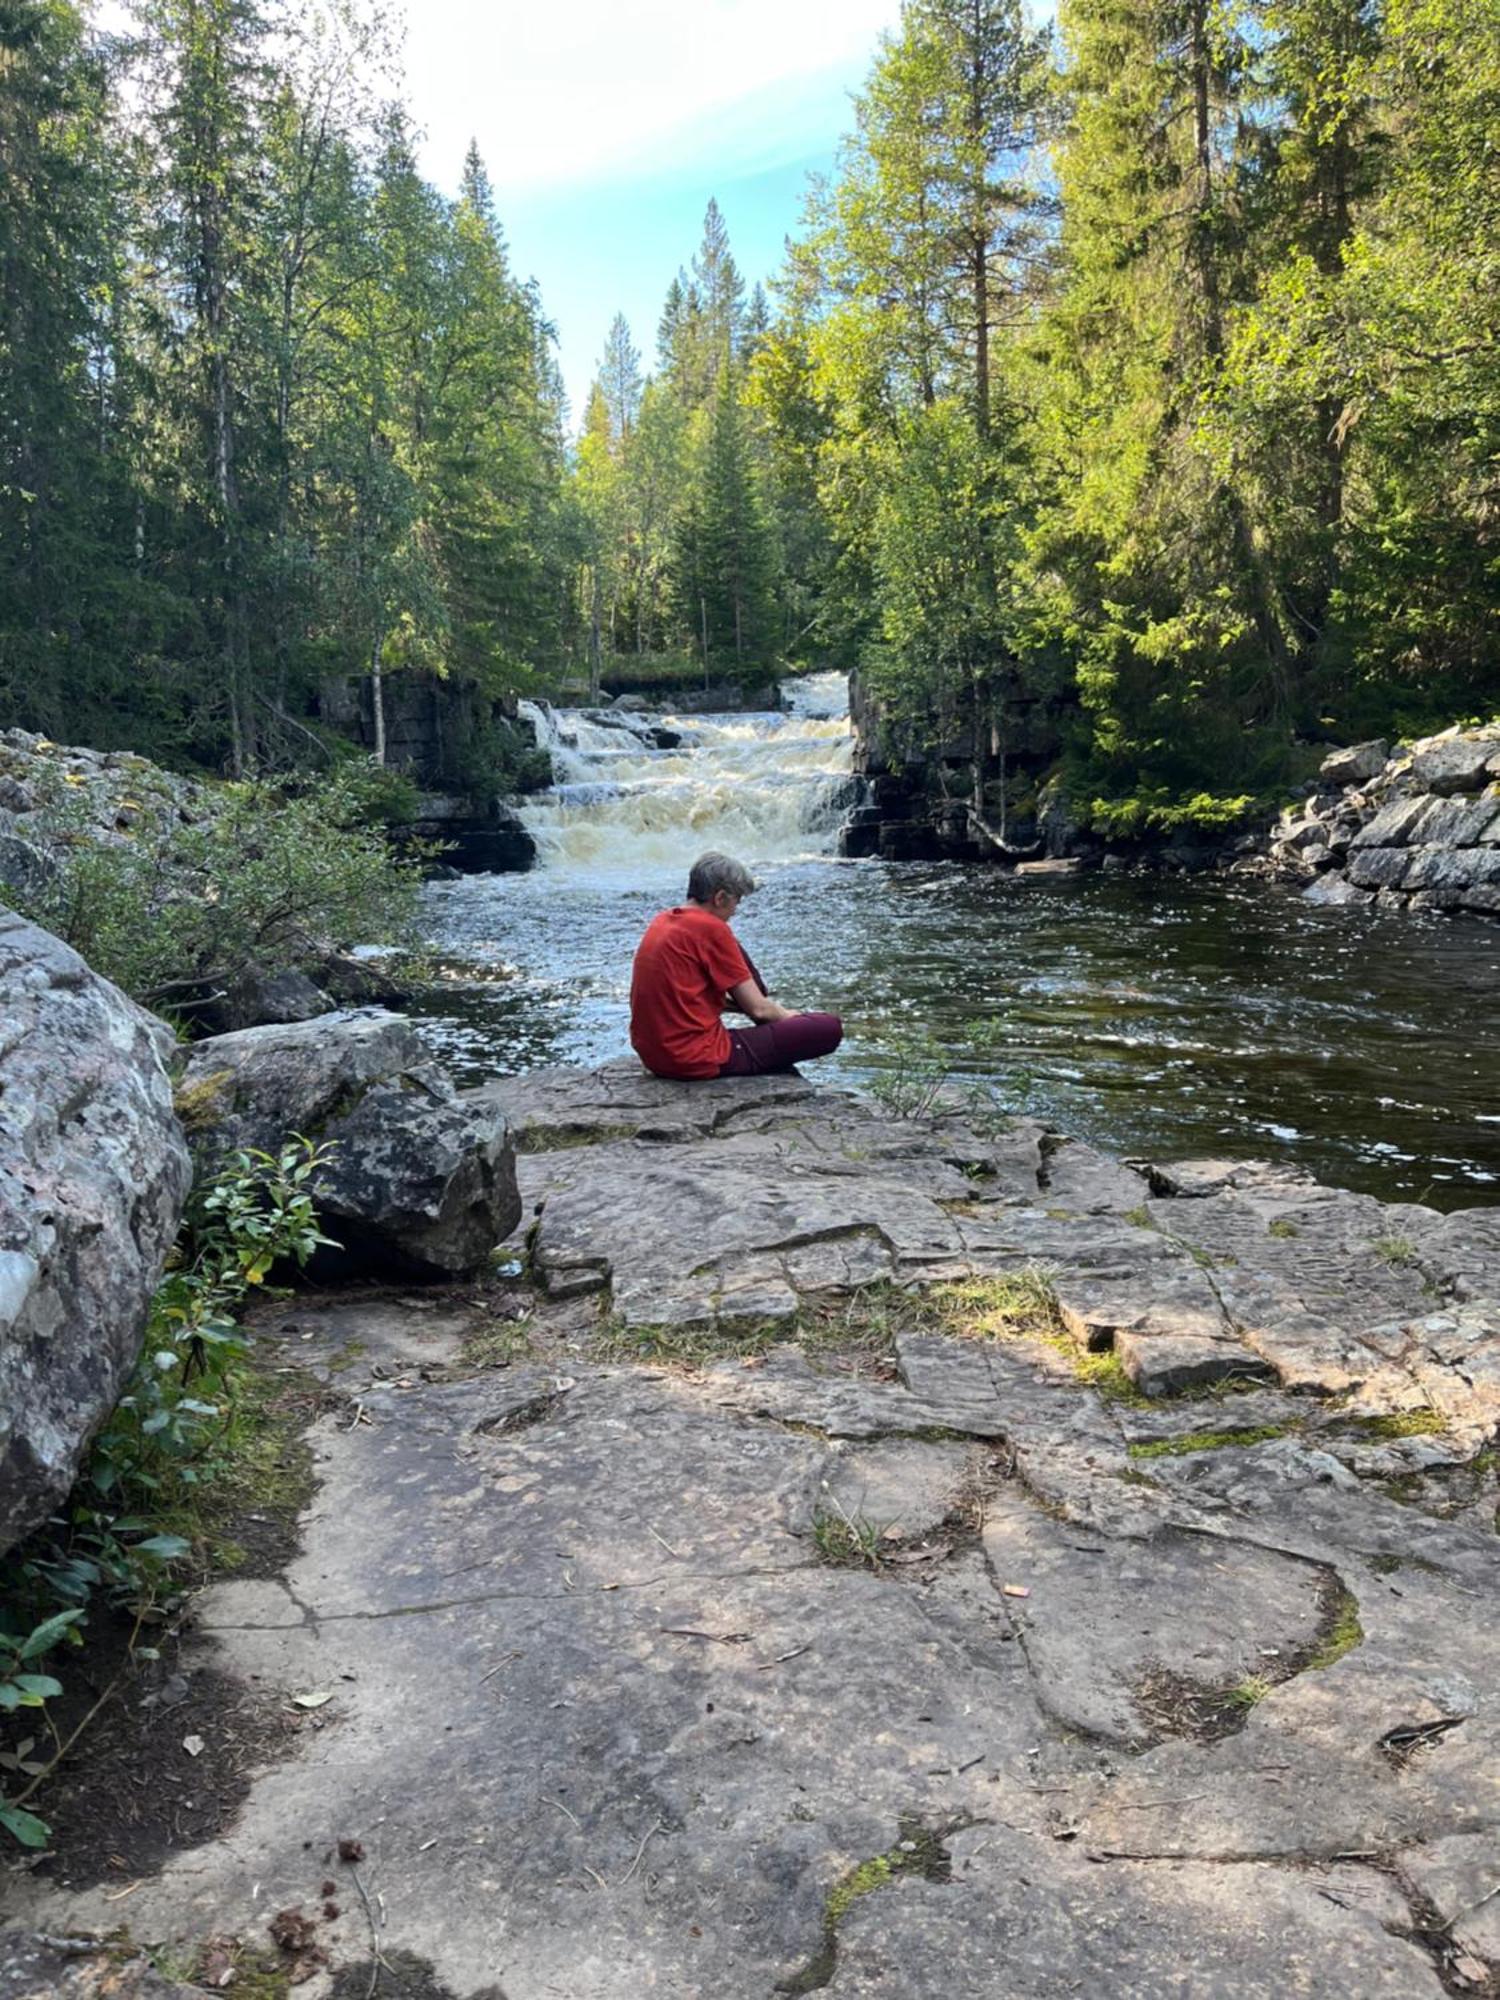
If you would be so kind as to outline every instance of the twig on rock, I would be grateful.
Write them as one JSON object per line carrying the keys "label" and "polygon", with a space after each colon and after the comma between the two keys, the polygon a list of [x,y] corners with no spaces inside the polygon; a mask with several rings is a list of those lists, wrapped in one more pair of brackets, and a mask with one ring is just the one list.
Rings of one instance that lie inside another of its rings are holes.
{"label": "twig on rock", "polygon": [[801,1656],[812,1649],[809,1643],[797,1646],[769,1660],[757,1663],[757,1671],[766,1671],[778,1665]]}
{"label": "twig on rock", "polygon": [[665,1824],[658,1820],[651,1827],[643,1837],[632,1864],[616,1886],[625,1887],[637,1871],[647,1846],[652,1838],[667,1831]]}
{"label": "twig on rock", "polygon": [[366,1994],[366,2000],[374,2000],[384,1963],[380,1946],[376,1915],[357,1868],[351,1866],[351,1873],[365,1910],[371,1936],[372,1963],[370,1980]]}

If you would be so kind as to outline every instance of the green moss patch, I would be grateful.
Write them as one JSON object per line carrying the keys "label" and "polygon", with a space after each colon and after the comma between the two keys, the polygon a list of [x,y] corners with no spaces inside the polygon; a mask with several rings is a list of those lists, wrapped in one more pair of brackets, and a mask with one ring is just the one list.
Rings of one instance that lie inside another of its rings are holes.
{"label": "green moss patch", "polygon": [[930,1881],[951,1881],[951,1860],[945,1845],[945,1835],[926,1826],[915,1817],[903,1816],[898,1823],[900,1838],[892,1849],[864,1860],[840,1878],[830,1891],[824,1905],[824,1931],[821,1949],[801,1972],[774,1988],[777,1994],[803,1995],[823,1989],[831,1983],[837,1968],[840,1927],[850,1912],[863,1899],[895,1883],[904,1874],[919,1874]]}
{"label": "green moss patch", "polygon": [[1150,1459],[1230,1448],[1241,1448],[1272,1440],[1287,1434],[1294,1428],[1291,1424],[1271,1424],[1236,1429],[1231,1428],[1190,1432],[1171,1437],[1135,1443],[1128,1446],[1128,1455],[1134,1459]]}
{"label": "green moss patch", "polygon": [[1363,1437],[1380,1440],[1396,1440],[1409,1437],[1441,1434],[1447,1431],[1446,1421],[1438,1412],[1429,1408],[1350,1419],[1351,1427]]}

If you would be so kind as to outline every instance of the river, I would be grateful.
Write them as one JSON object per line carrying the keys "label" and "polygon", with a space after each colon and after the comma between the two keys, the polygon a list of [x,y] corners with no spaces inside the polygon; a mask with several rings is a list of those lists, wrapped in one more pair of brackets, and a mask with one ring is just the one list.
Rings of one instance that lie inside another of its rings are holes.
{"label": "river", "polygon": [[[822,675],[792,686],[789,714],[601,720],[534,710],[562,781],[525,807],[542,859],[530,875],[478,876],[428,887],[425,904],[441,976],[421,1003],[421,1032],[461,1082],[550,1063],[596,1063],[625,1053],[630,954],[650,915],[680,898],[688,862],[711,846],[748,860],[763,885],[742,907],[736,928],[779,998],[844,1014],[846,1044],[818,1073],[857,1083],[910,1070],[924,1045],[959,1079],[986,1085],[1002,1103],[1125,1156],[1232,1155],[1290,1160],[1334,1184],[1447,1208],[1500,1202],[1500,927],[1470,920],[1309,907],[1293,892],[1248,879],[1110,875],[1032,882],[987,868],[838,861],[831,852],[848,790],[851,746],[840,678]],[[683,739],[675,750],[645,740],[663,721]]]}

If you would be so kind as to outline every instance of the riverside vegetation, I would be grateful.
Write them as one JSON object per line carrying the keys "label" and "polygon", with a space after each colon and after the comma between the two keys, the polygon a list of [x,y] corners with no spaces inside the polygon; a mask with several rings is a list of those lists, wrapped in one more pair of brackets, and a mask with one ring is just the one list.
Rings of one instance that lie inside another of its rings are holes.
{"label": "riverside vegetation", "polygon": [[329,757],[318,691],[331,678],[359,683],[377,758],[390,676],[425,674],[493,696],[813,663],[861,669],[902,740],[1061,761],[1076,819],[1102,833],[1228,823],[1305,773],[1305,740],[1405,733],[1494,710],[1497,217],[1489,150],[1500,99],[1500,26],[1493,0],[1186,0],[1174,6],[1062,0],[1054,30],[1029,27],[1016,0],[911,0],[879,48],[833,174],[815,189],[771,295],[744,286],[718,206],[665,302],[649,376],[627,324],[617,319],[572,447],[544,303],[514,270],[482,161],[471,151],[452,196],[423,179],[378,9],[286,7],[283,0],[133,0],[120,33],[71,0],[5,0],[0,310],[0,712],[52,735],[244,772]]}
{"label": "riverside vegetation", "polygon": [[[323,1152],[297,1141],[276,1154],[244,1151],[198,1189],[184,1221],[182,1239],[153,1304],[134,1377],[96,1439],[79,1480],[59,1513],[0,1561],[0,1715],[36,1711],[36,1732],[10,1742],[0,1760],[0,1826],[27,1849],[45,1847],[51,1829],[28,1805],[136,1663],[161,1656],[152,1642],[187,1584],[213,1572],[225,1508],[267,1495],[236,1490],[248,1467],[263,1488],[265,1467],[255,1463],[266,1417],[256,1406],[248,1347],[234,1316],[279,1262],[302,1265],[327,1238],[317,1225],[315,1196]],[[92,1612],[125,1614],[123,1658],[102,1647],[110,1683],[65,1739],[52,1720],[47,1704],[65,1695],[63,1650],[83,1644]]]}

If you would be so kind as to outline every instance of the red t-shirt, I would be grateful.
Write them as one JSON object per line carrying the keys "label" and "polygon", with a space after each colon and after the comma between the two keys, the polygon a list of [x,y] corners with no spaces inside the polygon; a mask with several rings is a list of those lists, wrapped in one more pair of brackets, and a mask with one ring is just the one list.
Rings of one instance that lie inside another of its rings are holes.
{"label": "red t-shirt", "polygon": [[631,988],[631,1043],[650,1071],[666,1078],[695,1079],[716,1076],[730,1055],[730,1040],[720,1018],[729,990],[753,975],[729,925],[709,910],[691,904],[662,912],[652,920],[635,954]]}

